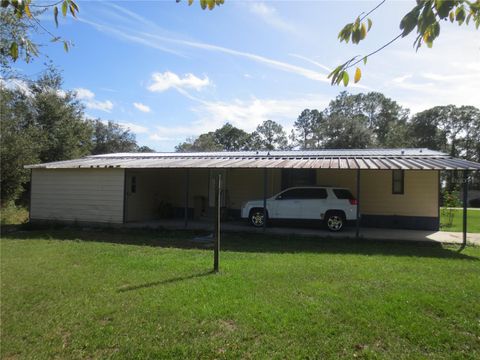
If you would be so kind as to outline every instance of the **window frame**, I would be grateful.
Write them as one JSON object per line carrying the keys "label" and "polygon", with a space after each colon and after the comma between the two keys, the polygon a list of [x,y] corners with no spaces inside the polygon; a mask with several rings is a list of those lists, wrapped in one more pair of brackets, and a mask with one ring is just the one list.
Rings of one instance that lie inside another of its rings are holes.
{"label": "window frame", "polygon": [[[404,195],[405,187],[405,171],[401,169],[395,169],[397,170],[392,170],[392,194],[395,195]],[[396,183],[400,182],[400,190],[396,191],[395,186]],[[400,178],[396,180],[395,173],[400,174]]]}
{"label": "window frame", "polygon": [[131,177],[130,186],[130,193],[132,194],[136,194],[137,190],[137,179],[136,175],[134,175]]}

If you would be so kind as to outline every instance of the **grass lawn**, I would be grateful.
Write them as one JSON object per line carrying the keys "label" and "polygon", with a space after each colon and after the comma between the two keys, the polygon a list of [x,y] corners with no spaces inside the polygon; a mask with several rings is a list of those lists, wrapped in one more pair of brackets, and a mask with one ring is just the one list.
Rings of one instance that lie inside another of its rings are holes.
{"label": "grass lawn", "polygon": [[[451,226],[447,226],[447,219],[446,215],[443,210],[440,211],[441,217],[440,221],[441,225],[441,230],[446,231],[459,232],[463,231],[463,211],[459,209],[452,210],[454,211],[453,221]],[[480,210],[467,210],[467,231],[470,233],[480,233]]]}
{"label": "grass lawn", "polygon": [[452,247],[428,244],[368,242],[235,234],[225,235],[222,242],[221,273],[212,275],[212,250],[193,248],[188,240],[195,235],[191,232],[180,232],[101,230],[56,230],[10,232],[1,237],[1,358],[126,358],[130,359],[189,358],[367,358],[390,359],[417,358],[480,359],[480,247],[467,247],[461,255]]}

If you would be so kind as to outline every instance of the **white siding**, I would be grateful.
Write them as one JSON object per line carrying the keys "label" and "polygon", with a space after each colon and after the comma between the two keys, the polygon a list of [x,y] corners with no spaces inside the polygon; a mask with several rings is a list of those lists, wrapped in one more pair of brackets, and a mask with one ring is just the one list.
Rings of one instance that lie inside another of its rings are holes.
{"label": "white siding", "polygon": [[32,179],[30,215],[32,220],[61,220],[95,222],[116,223],[123,223],[124,183],[124,169],[32,169]]}

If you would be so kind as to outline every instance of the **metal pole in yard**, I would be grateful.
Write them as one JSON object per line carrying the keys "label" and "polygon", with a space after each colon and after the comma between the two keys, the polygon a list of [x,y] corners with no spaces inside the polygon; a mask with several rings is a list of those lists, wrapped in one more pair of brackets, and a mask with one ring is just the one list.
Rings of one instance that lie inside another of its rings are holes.
{"label": "metal pole in yard", "polygon": [[267,168],[264,168],[264,185],[263,204],[263,231],[266,231],[267,215],[267,185],[268,175]]}
{"label": "metal pole in yard", "polygon": [[357,174],[356,178],[357,182],[357,192],[356,190],[357,195],[357,199],[356,218],[356,239],[358,239],[360,235],[360,177],[361,171],[360,173],[360,168],[357,169]]}
{"label": "metal pole in yard", "polygon": [[221,174],[218,174],[216,197],[216,213],[215,232],[214,255],[214,272],[219,272],[219,259],[220,243],[221,225],[220,227],[221,219]]}
{"label": "metal pole in yard", "polygon": [[189,196],[189,169],[186,169],[185,188],[185,198],[184,217],[184,227],[187,228],[188,226],[188,210],[189,202],[188,204]]}
{"label": "metal pole in yard", "polygon": [[468,171],[464,169],[463,174],[463,240],[462,245],[460,251],[464,249],[466,247],[467,241],[467,213],[468,191]]}

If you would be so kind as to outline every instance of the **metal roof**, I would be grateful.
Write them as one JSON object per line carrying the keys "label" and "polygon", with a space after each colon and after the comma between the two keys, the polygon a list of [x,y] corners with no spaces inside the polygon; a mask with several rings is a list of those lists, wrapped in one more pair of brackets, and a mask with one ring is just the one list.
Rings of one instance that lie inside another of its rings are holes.
{"label": "metal roof", "polygon": [[413,170],[480,170],[480,163],[454,158],[444,153],[427,149],[338,149],[333,150],[293,151],[260,151],[238,152],[208,152],[186,153],[121,153],[89,156],[79,159],[31,165],[26,166],[26,168],[62,169],[83,168],[227,168],[292,168],[307,169],[311,168],[328,169],[345,169],[390,170],[396,169]]}

